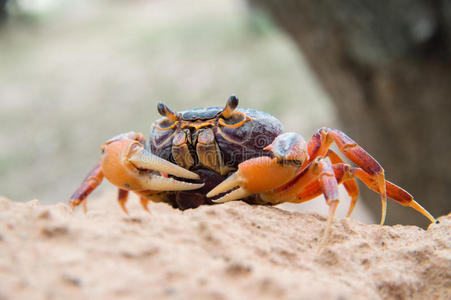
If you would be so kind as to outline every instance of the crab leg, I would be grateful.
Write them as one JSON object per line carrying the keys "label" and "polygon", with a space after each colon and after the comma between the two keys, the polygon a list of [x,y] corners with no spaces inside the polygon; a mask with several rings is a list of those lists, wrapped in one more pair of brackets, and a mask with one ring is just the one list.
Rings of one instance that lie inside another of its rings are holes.
{"label": "crab leg", "polygon": [[101,166],[99,162],[88,174],[84,180],[79,188],[73,194],[70,199],[70,206],[72,210],[77,206],[83,203],[83,208],[86,213],[86,209],[87,211],[86,204],[86,199],[89,195],[93,191],[100,185],[104,177]]}
{"label": "crab leg", "polygon": [[150,213],[148,206],[148,202],[150,201],[149,199],[141,196],[140,199],[141,206],[142,206],[144,210]]}
{"label": "crab leg", "polygon": [[319,180],[322,192],[324,195],[326,202],[329,206],[329,214],[327,220],[326,226],[318,251],[322,249],[326,242],[330,234],[330,231],[334,218],[339,201],[338,184],[329,158],[321,160],[321,169],[319,177]]}
{"label": "crab leg", "polygon": [[[295,199],[290,199],[289,203],[290,202],[295,203],[300,203],[308,201],[321,195],[322,193],[321,187],[319,181],[315,180],[306,185],[298,186],[301,189],[297,189],[297,194]],[[338,184],[343,184],[348,181],[344,181],[345,179],[350,177],[354,179],[354,176],[350,173],[351,167],[346,164],[341,163],[332,165],[333,171]],[[296,194],[296,191],[293,191],[292,194]],[[356,193],[356,191],[351,191],[352,193]],[[348,213],[349,213],[350,209],[349,208]]]}
{"label": "crab leg", "polygon": [[383,225],[386,216],[387,194],[386,195],[384,168],[368,153],[354,141],[345,134],[337,129],[326,128],[322,128],[315,134],[314,134],[308,145],[308,149],[311,160],[319,156],[326,156],[329,149],[333,142],[335,142],[340,150],[344,155],[358,166],[363,169],[366,173],[372,177],[380,192],[382,207],[382,212],[380,224]]}
{"label": "crab leg", "polygon": [[[412,195],[400,187],[388,181],[385,181],[386,185],[385,189],[388,197],[394,200],[400,204],[404,206],[410,207],[416,210],[422,214],[432,222],[430,223],[435,223],[436,219],[426,210],[417,202],[414,199]],[[359,168],[353,168],[352,171],[353,175],[361,180],[367,187],[376,192],[380,194],[379,186],[370,175],[366,173],[363,169]]]}
{"label": "crab leg", "polygon": [[[329,237],[331,228],[339,201],[338,183],[335,172],[329,157],[323,158],[318,157],[312,162],[290,182],[272,192],[262,194],[261,197],[270,202],[282,201],[285,202],[302,202],[308,200],[306,199],[298,200],[297,193],[307,187],[314,187],[309,189],[313,193],[318,195],[323,194],[325,198],[326,202],[329,207],[329,214],[327,219],[326,226],[323,236],[320,242],[319,250],[321,250]],[[342,175],[340,179],[345,178]]]}
{"label": "crab leg", "polygon": [[128,214],[128,212],[126,208],[125,203],[126,203],[128,199],[129,192],[128,190],[120,189],[119,187],[118,192],[118,201],[123,211],[127,214]]}
{"label": "crab leg", "polygon": [[[356,179],[352,177],[353,178],[351,178],[347,180],[343,180],[343,185],[346,191],[351,198],[351,200],[349,208],[346,217],[350,217],[357,202],[359,194],[359,190],[358,185]],[[333,165],[335,167],[336,164],[344,164],[344,161],[333,151],[329,149],[326,156],[330,158]],[[334,168],[334,171],[337,177],[337,173]],[[349,172],[344,172],[347,173]]]}
{"label": "crab leg", "polygon": [[[360,168],[351,168],[351,166],[343,163],[333,164],[333,169],[338,183],[344,185],[348,183],[356,184],[355,179],[356,178],[360,179],[368,188],[380,194],[378,187],[375,183],[374,179],[363,170]],[[386,187],[387,197],[395,201],[404,206],[411,207],[419,212],[429,219],[432,223],[436,222],[435,218],[418,203],[414,199],[408,192],[391,182],[387,180],[385,181]],[[318,181],[315,181],[305,187],[297,196],[297,200],[290,202],[301,203],[310,200],[322,194],[322,190]],[[346,189],[348,193],[352,198],[358,196],[358,188],[356,185],[355,189],[351,188]],[[347,214],[347,218],[351,214],[355,204],[355,202],[351,200],[351,205]]]}

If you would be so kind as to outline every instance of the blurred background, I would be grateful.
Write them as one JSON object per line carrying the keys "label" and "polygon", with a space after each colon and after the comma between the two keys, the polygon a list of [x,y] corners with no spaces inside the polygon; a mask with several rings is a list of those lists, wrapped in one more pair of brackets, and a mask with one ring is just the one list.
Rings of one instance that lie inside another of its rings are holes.
{"label": "blurred background", "polygon": [[[297,131],[307,139],[321,126],[340,128],[354,138],[380,161],[385,168],[387,177],[407,188],[436,217],[450,211],[450,160],[449,156],[450,134],[449,39],[449,15],[435,13],[442,6],[427,6],[425,1],[398,1],[406,5],[416,2],[424,4],[400,20],[396,14],[403,14],[406,8],[388,4],[371,5],[372,1],[344,1],[342,6],[333,1],[251,1],[237,0],[191,1],[47,0],[0,0],[0,194],[19,202],[37,198],[44,203],[66,202],[99,157],[99,147],[106,140],[119,133],[134,130],[148,134],[150,124],[159,117],[155,106],[163,99],[173,110],[222,105],[233,92],[240,97],[240,106],[263,110],[276,116],[284,123],[286,131]],[[363,197],[372,209],[367,210],[363,202],[358,203],[354,217],[365,222],[374,222],[380,215],[379,197],[361,186]],[[414,211],[389,202],[388,223],[428,224],[423,217]],[[294,207],[299,210],[327,213],[325,202],[319,199]],[[96,195],[115,189],[109,184],[104,184]],[[344,215],[349,203],[344,199],[339,216]]]}

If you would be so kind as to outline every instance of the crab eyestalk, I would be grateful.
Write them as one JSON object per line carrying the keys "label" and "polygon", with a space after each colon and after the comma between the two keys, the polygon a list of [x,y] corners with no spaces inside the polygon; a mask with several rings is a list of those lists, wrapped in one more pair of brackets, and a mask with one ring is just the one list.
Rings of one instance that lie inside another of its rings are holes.
{"label": "crab eyestalk", "polygon": [[161,102],[159,102],[157,108],[157,109],[161,116],[167,117],[171,122],[175,122],[179,117],[177,113],[171,110],[165,103]]}
{"label": "crab eyestalk", "polygon": [[224,106],[224,108],[222,112],[222,116],[226,119],[230,118],[231,117],[233,112],[238,105],[239,103],[239,99],[234,95],[233,95],[228,98],[225,108]]}

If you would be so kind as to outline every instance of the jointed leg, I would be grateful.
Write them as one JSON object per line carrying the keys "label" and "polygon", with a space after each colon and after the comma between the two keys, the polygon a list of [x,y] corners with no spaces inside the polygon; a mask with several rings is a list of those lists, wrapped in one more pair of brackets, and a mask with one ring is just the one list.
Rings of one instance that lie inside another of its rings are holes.
{"label": "jointed leg", "polygon": [[[158,192],[144,191],[142,192],[136,192],[140,199],[140,203],[143,209],[149,213],[150,213],[148,206],[148,204],[151,200],[150,196],[152,195],[152,200],[154,200],[159,203],[159,197]],[[123,211],[127,214],[128,214],[128,212],[125,206],[125,202],[126,203],[128,199],[129,192],[128,190],[118,189],[118,201]]]}
{"label": "jointed leg", "polygon": [[384,223],[386,214],[386,200],[387,196],[386,192],[384,171],[380,164],[368,153],[354,141],[341,131],[334,129],[326,128],[322,128],[315,134],[314,134],[308,145],[309,156],[311,160],[319,156],[322,157],[327,155],[329,149],[333,142],[335,142],[340,150],[345,156],[371,176],[374,182],[377,186],[381,197],[382,206],[381,225]]}
{"label": "jointed leg", "polygon": [[343,185],[348,194],[351,198],[350,204],[346,217],[350,217],[350,216],[352,213],[357,202],[359,194],[359,190],[358,185],[355,179],[351,180],[345,181],[344,180]]}
{"label": "jointed leg", "polygon": [[[434,224],[437,220],[426,210],[418,203],[414,199],[412,195],[400,187],[396,185],[389,181],[385,181],[386,185],[385,189],[388,197],[394,200],[403,206],[407,206],[412,208],[416,210],[422,214],[427,218]],[[363,182],[364,182],[367,187],[376,192],[380,194],[379,186],[370,175],[360,168],[352,168],[352,174]]]}
{"label": "jointed leg", "polygon": [[[348,194],[351,198],[351,200],[349,208],[346,217],[350,217],[355,206],[357,202],[359,194],[359,190],[358,185],[356,179],[352,177],[353,178],[351,178],[347,180],[343,180],[343,185]],[[344,164],[344,161],[333,151],[329,149],[327,153],[327,155],[331,160],[331,161],[334,166],[338,164]],[[345,173],[349,173],[349,169],[348,171]],[[350,165],[349,168],[350,170]]]}
{"label": "jointed leg", "polygon": [[148,203],[150,200],[146,198],[142,197],[140,197],[140,201],[141,205],[145,211],[149,212],[150,213],[148,206]]}
{"label": "jointed leg", "polygon": [[329,214],[327,220],[326,226],[318,251],[320,251],[326,243],[328,238],[330,234],[330,231],[334,218],[339,201],[338,184],[333,170],[332,165],[329,159],[324,159],[323,169],[319,177],[319,181],[322,193],[323,193],[327,204],[329,205]]}
{"label": "jointed leg", "polygon": [[127,214],[128,214],[128,212],[126,208],[125,203],[126,203],[128,199],[129,192],[128,190],[120,189],[119,187],[118,192],[118,201],[123,211]]}
{"label": "jointed leg", "polygon": [[[307,166],[289,182],[287,184],[283,185],[272,192],[266,193],[262,196],[272,202],[289,202],[298,203],[304,201],[298,201],[298,193],[306,187],[316,182],[319,189],[319,181],[317,180],[323,171],[326,164],[322,158],[318,158],[313,161]],[[318,194],[322,193],[318,189]]]}
{"label": "jointed leg", "polygon": [[[344,185],[350,183],[355,184],[355,180],[350,180],[349,178],[355,179],[356,178],[360,179],[368,188],[380,194],[380,190],[373,177],[360,168],[351,168],[348,164],[333,164],[333,168],[338,184],[343,183]],[[387,180],[385,182],[387,196],[402,205],[414,208],[416,210],[422,214],[432,222],[436,222],[435,218],[420,205],[413,198],[407,191]],[[297,195],[298,199],[294,202],[298,203],[308,201],[318,196],[323,192],[318,181],[314,181],[308,185]],[[346,189],[351,196],[351,193],[358,193],[358,189],[355,190],[351,189]],[[351,205],[348,211],[348,216],[352,212],[353,204],[351,201]]]}
{"label": "jointed leg", "polygon": [[89,173],[80,186],[71,197],[70,202],[70,206],[72,210],[77,206],[83,203],[83,208],[86,213],[86,209],[87,211],[86,204],[86,199],[89,195],[93,191],[100,185],[102,181],[104,176],[101,168],[101,164],[99,162]]}

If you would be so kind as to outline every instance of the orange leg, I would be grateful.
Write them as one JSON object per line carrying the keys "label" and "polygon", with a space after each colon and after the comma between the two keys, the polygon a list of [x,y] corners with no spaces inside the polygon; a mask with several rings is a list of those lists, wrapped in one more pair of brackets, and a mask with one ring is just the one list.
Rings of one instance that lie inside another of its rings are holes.
{"label": "orange leg", "polygon": [[381,225],[384,223],[386,214],[386,201],[387,197],[384,171],[380,164],[368,153],[354,141],[345,134],[337,129],[325,128],[321,128],[318,132],[314,134],[308,145],[309,156],[311,160],[319,156],[326,156],[331,145],[334,141],[340,150],[345,156],[371,176],[375,184],[377,185],[380,192],[382,205]]}
{"label": "orange leg", "polygon": [[[394,200],[400,204],[404,206],[410,207],[416,210],[422,214],[429,219],[432,223],[436,223],[436,219],[426,210],[418,203],[414,199],[412,195],[400,187],[388,181],[385,181],[386,185],[384,189],[386,192],[388,197]],[[353,175],[361,180],[367,187],[376,192],[380,194],[380,190],[379,185],[374,179],[371,175],[367,174],[363,169],[359,168],[353,168],[352,171]]]}
{"label": "orange leg", "polygon": [[339,201],[338,184],[333,170],[332,165],[329,159],[325,159],[322,170],[319,179],[321,190],[324,195],[326,202],[329,206],[329,214],[327,219],[326,228],[323,235],[318,251],[320,251],[326,243],[327,240],[330,234],[330,231],[334,218]]}
{"label": "orange leg", "polygon": [[146,198],[141,196],[140,199],[141,207],[142,205],[143,209],[149,213],[150,213],[148,206],[148,204],[150,200]]}
{"label": "orange leg", "polygon": [[[303,188],[297,191],[297,195],[295,200],[289,201],[295,203],[300,203],[308,201],[317,197],[322,194],[320,183],[317,179],[307,185]],[[332,166],[332,167],[338,184],[342,184],[345,178],[347,178],[350,171],[350,166],[345,164],[336,164]]]}
{"label": "orange leg", "polygon": [[[348,194],[351,198],[350,206],[347,213],[347,217],[350,217],[357,202],[359,194],[359,190],[357,182],[355,178],[351,178],[347,180],[343,180],[343,185]],[[327,153],[327,155],[331,160],[331,161],[334,166],[338,164],[344,164],[343,160],[333,151],[329,149]],[[334,172],[337,174],[334,167]]]}
{"label": "orange leg", "polygon": [[344,181],[343,184],[344,187],[351,199],[350,205],[348,211],[346,215],[346,217],[350,217],[353,211],[358,199],[359,193],[359,188],[357,183],[355,179],[352,180]]}
{"label": "orange leg", "polygon": [[[299,203],[308,201],[322,194],[320,182],[316,179],[319,177],[319,162],[321,159],[317,158],[291,181],[274,192],[279,193],[274,197],[281,197],[286,202]],[[355,182],[354,176],[350,173],[351,168],[349,165],[342,163],[332,165],[332,168],[337,184],[343,184],[347,182]],[[351,197],[358,194],[358,188],[355,189],[351,188],[347,190]]]}
{"label": "orange leg", "polygon": [[70,206],[72,210],[77,206],[83,203],[83,208],[86,213],[86,199],[89,195],[93,191],[100,185],[104,177],[101,167],[101,165],[99,162],[89,173],[80,186],[71,197],[70,202]]}
{"label": "orange leg", "polygon": [[[333,168],[338,184],[343,183],[344,185],[348,183],[355,184],[355,180],[351,180],[347,178],[358,178],[370,189],[380,194],[379,188],[373,177],[360,168],[351,168],[348,164],[333,164]],[[407,191],[387,180],[385,182],[387,196],[400,204],[404,206],[412,207],[426,217],[432,222],[436,222],[435,218],[419,204],[414,199]],[[307,201],[319,196],[322,192],[320,185],[318,181],[315,181],[308,185],[298,194],[298,198],[295,202],[299,203]],[[358,188],[355,189],[351,188],[347,190],[349,194],[354,193],[358,194]],[[348,215],[352,212],[353,204],[351,201],[351,205],[348,211]]]}
{"label": "orange leg", "polygon": [[128,214],[128,212],[125,206],[125,202],[126,203],[128,199],[129,192],[128,190],[120,189],[119,187],[118,192],[118,201],[123,211],[127,214]]}

